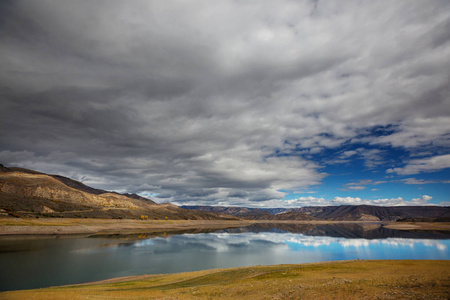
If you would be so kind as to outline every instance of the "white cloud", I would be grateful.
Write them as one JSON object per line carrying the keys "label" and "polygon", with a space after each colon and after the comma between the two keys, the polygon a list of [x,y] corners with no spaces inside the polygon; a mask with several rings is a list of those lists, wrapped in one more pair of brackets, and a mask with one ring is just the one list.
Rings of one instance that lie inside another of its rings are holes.
{"label": "white cloud", "polygon": [[345,184],[343,188],[341,189],[342,191],[355,190],[362,190],[367,188],[366,185],[377,185],[382,184],[387,182],[385,181],[375,181],[368,179],[363,179],[365,180],[360,180],[357,182],[352,182]]}
{"label": "white cloud", "polygon": [[[305,247],[316,247],[333,245],[335,247],[345,247],[364,248],[376,245],[381,245],[386,248],[409,247],[413,248],[417,246],[435,248],[440,251],[447,251],[447,245],[438,240],[414,239],[397,238],[379,239],[365,239],[357,238],[351,239],[339,237],[319,236],[312,236],[296,233],[281,233],[267,232],[251,233],[241,234],[216,233],[202,234],[187,234],[170,237],[172,244],[187,245],[200,243],[209,247],[209,248],[219,252],[224,251],[228,251],[231,245],[241,245],[245,244],[247,248],[261,249],[261,241],[265,241],[264,245],[266,249],[277,248],[281,251],[285,251],[289,249],[286,245],[291,244],[301,245]],[[157,238],[150,240],[143,240],[132,246],[137,247],[157,243],[164,238]],[[194,238],[195,243],[191,243]]]}
{"label": "white cloud", "polygon": [[431,184],[436,183],[450,183],[450,180],[428,180],[412,178],[407,178],[400,180],[400,181],[406,184],[413,185]]}
{"label": "white cloud", "polygon": [[433,198],[427,195],[424,195],[419,198],[415,198],[408,201],[404,200],[402,197],[386,199],[364,199],[357,197],[335,197],[332,199],[318,198],[310,196],[308,197],[300,197],[296,199],[286,200],[273,200],[264,202],[259,204],[260,207],[269,207],[292,208],[308,206],[328,206],[333,205],[337,206],[342,205],[364,205],[387,206],[406,206],[429,205],[435,205],[428,202]]}
{"label": "white cloud", "polygon": [[386,183],[388,182],[383,180],[381,181],[376,181],[371,184],[373,185],[377,185]]}
{"label": "white cloud", "polygon": [[423,195],[423,196],[419,198],[415,198],[410,201],[410,204],[413,205],[426,205],[432,198],[432,197],[427,195]]}
{"label": "white cloud", "polygon": [[367,179],[365,180],[361,180],[357,182],[353,182],[345,184],[348,186],[366,185],[374,183],[373,182],[373,180]]}
{"label": "white cloud", "polygon": [[362,190],[367,188],[364,186],[348,186],[347,189],[352,190]]}
{"label": "white cloud", "polygon": [[450,154],[445,154],[447,155],[443,155],[426,158],[411,160],[405,167],[401,168],[392,168],[385,171],[388,173],[396,173],[400,175],[409,175],[422,173],[427,172],[433,172],[442,170],[450,167]]}
{"label": "white cloud", "polygon": [[361,198],[357,197],[336,197],[331,201],[332,203],[332,205],[361,205],[369,203],[367,200],[362,200]]}
{"label": "white cloud", "polygon": [[360,159],[364,160],[364,164],[367,168],[372,169],[387,162],[384,156],[385,155],[384,151],[377,149],[368,149],[360,147],[354,150],[345,151],[340,154],[337,158],[327,161],[327,163],[332,164],[341,164],[348,163],[356,159]]}

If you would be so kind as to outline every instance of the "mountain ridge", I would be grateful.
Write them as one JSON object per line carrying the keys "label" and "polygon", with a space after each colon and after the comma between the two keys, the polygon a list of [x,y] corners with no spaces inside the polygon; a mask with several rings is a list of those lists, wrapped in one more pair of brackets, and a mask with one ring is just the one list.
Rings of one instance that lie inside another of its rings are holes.
{"label": "mountain ridge", "polygon": [[151,219],[166,219],[233,220],[242,219],[260,221],[282,221],[286,220],[305,221],[325,220],[330,221],[370,221],[374,222],[387,221],[450,221],[450,207],[428,206],[380,206],[362,205],[318,206],[291,208],[257,208],[214,206],[183,206],[179,207],[171,204],[158,204],[151,200],[135,194],[122,194],[89,187],[81,182],[59,175],[47,174],[32,170],[15,167],[6,167],[0,163],[0,216],[49,217],[119,218],[138,218],[142,216]]}
{"label": "mountain ridge", "polygon": [[268,216],[274,216],[265,219],[272,220],[276,219],[281,220],[293,220],[293,217],[290,218],[285,215],[290,213],[292,217],[296,213],[308,220],[307,216],[312,220],[343,221],[400,221],[404,220],[419,221],[442,221],[446,222],[450,221],[450,207],[430,206],[382,206],[360,205],[343,205],[339,206],[317,206],[294,208],[266,208],[262,209],[258,208],[234,207],[216,206],[181,206],[182,208],[214,212],[226,213],[231,215],[254,220],[262,220]]}
{"label": "mountain ridge", "polygon": [[121,194],[114,192],[105,191],[89,187],[80,182],[63,176],[47,174],[22,168],[6,167],[0,164],[0,215],[22,217],[61,217],[106,218],[139,218],[143,215],[145,219],[158,219],[229,220],[236,220],[237,218],[229,215],[197,211],[187,210],[171,204],[158,204],[151,200],[135,194]]}

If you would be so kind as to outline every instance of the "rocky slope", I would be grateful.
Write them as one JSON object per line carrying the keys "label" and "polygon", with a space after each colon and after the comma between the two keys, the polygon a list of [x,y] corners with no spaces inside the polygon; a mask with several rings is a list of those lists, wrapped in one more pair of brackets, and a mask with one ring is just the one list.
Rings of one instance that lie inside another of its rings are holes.
{"label": "rocky slope", "polygon": [[450,221],[450,207],[428,206],[402,206],[388,207],[364,205],[343,205],[341,206],[317,207],[306,207],[294,209],[296,211],[306,213],[319,219],[343,221],[394,221],[415,219],[418,221],[422,220],[431,221]]}
{"label": "rocky slope", "polygon": [[78,217],[101,218],[138,218],[143,215],[150,219],[195,219],[199,220],[218,219],[238,219],[229,215],[189,210],[184,209],[171,204],[157,204],[149,199],[144,198],[134,194],[120,194],[91,188],[77,181],[58,175],[50,175],[30,170],[18,168],[8,168],[0,164],[0,215],[42,217]]}
{"label": "rocky slope", "polygon": [[183,206],[183,208],[210,212],[223,213],[238,217],[243,219],[250,220],[312,220],[317,219],[305,213],[294,211],[289,211],[283,210],[282,212],[275,214],[272,213],[268,210],[264,210],[256,208],[235,207],[213,206]]}

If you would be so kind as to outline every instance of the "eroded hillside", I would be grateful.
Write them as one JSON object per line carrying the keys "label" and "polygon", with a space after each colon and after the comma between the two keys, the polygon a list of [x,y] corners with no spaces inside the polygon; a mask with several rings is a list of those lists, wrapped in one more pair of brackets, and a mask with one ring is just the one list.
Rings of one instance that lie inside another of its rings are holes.
{"label": "eroded hillside", "polygon": [[121,194],[94,189],[74,180],[62,176],[45,174],[30,170],[14,168],[7,168],[0,164],[0,214],[5,215],[25,217],[78,217],[101,218],[138,218],[142,216],[149,219],[163,219],[167,218],[174,219],[237,219],[228,215],[189,210],[180,208],[170,204],[157,204],[149,199],[132,194]]}

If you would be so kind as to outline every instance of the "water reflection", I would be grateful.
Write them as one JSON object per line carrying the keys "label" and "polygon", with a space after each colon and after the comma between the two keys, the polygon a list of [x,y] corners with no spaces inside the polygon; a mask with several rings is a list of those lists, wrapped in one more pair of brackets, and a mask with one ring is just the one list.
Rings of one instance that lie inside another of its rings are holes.
{"label": "water reflection", "polygon": [[119,234],[72,238],[20,239],[0,239],[0,264],[5,272],[0,272],[0,290],[24,289],[85,282],[121,276],[181,272],[207,269],[259,265],[282,264],[357,259],[450,259],[450,241],[448,233],[438,232],[427,233],[390,230],[376,224],[359,225],[355,224],[331,225],[322,225],[265,224],[236,229],[221,230],[214,232],[207,231],[193,233],[188,231],[176,232]]}
{"label": "water reflection", "polygon": [[314,250],[327,247],[334,251],[330,257],[335,260],[336,256],[340,254],[339,247],[342,252],[346,248],[367,248],[367,251],[372,252],[368,258],[378,258],[377,252],[382,248],[386,250],[403,249],[411,249],[412,253],[418,249],[429,248],[437,253],[442,252],[442,258],[448,257],[448,240],[418,239],[392,238],[367,240],[369,239],[352,239],[331,237],[309,236],[301,234],[283,233],[263,232],[261,233],[248,233],[234,234],[226,233],[194,234],[188,234],[170,237],[166,239],[162,238],[156,238],[132,243],[127,245],[139,248],[144,248],[153,252],[161,250],[167,252],[187,251],[193,249],[196,251],[205,251],[228,252],[238,248],[243,249],[251,253],[257,250],[272,248],[284,249],[286,251],[303,251]]}
{"label": "water reflection", "polygon": [[234,233],[253,232],[275,232],[282,233],[286,232],[295,233],[299,233],[311,236],[325,236],[351,238],[375,239],[396,237],[401,238],[414,238],[419,239],[423,238],[430,239],[450,239],[450,232],[446,231],[433,230],[421,231],[417,230],[411,231],[389,229],[378,223],[352,223],[330,224],[306,224],[284,223],[259,223],[247,227],[230,229],[224,230],[224,232]]}
{"label": "water reflection", "polygon": [[309,236],[320,236],[341,237],[351,239],[359,238],[366,239],[403,238],[426,239],[450,239],[450,231],[431,230],[421,231],[416,230],[412,231],[396,230],[385,228],[381,223],[351,223],[329,224],[306,224],[284,223],[257,223],[246,227],[226,229],[192,229],[161,232],[141,232],[127,233],[99,234],[91,235],[90,238],[107,238],[127,240],[131,241],[135,240],[159,237],[163,237],[167,238],[176,235],[220,232],[237,234],[238,233],[262,233],[266,232],[281,233],[298,233]]}

